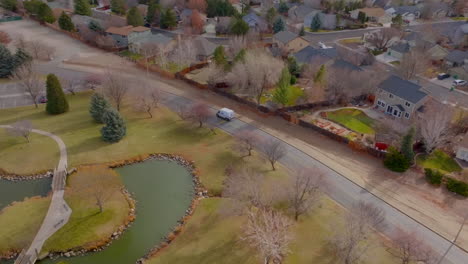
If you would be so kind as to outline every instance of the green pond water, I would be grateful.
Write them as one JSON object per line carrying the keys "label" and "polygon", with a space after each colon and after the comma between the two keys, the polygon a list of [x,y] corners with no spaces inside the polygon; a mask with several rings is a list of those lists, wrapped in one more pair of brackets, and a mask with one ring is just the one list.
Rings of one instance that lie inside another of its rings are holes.
{"label": "green pond water", "polygon": [[0,180],[0,210],[7,206],[11,203],[15,201],[23,201],[26,197],[41,196],[46,196],[51,189],[51,184],[52,178],[42,178],[44,179],[31,180],[14,182],[5,180]]}
{"label": "green pond water", "polygon": [[181,219],[190,205],[194,192],[194,188],[191,175],[184,167],[170,161],[149,160],[143,163],[135,164],[116,169],[121,176],[126,187],[137,201],[136,207],[137,216],[131,227],[127,229],[119,239],[114,241],[111,245],[100,252],[88,254],[84,256],[52,260],[48,259],[37,262],[41,264],[54,264],[63,261],[70,264],[133,264],[155,246],[159,244],[166,235],[177,225],[177,221]]}

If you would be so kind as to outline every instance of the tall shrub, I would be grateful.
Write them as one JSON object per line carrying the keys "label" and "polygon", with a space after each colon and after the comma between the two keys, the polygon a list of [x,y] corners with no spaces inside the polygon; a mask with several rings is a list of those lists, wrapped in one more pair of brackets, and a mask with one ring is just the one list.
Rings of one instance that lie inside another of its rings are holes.
{"label": "tall shrub", "polygon": [[106,112],[104,113],[103,118],[105,125],[101,130],[101,135],[103,140],[107,142],[113,143],[118,142],[126,135],[126,126],[124,121],[118,112],[114,109],[108,108]]}
{"label": "tall shrub", "polygon": [[407,159],[410,164],[413,163],[414,158],[413,143],[414,138],[415,130],[412,126],[408,131],[406,135],[402,138],[401,147],[401,151],[402,153]]}
{"label": "tall shrub", "polygon": [[48,74],[46,83],[47,93],[47,100],[46,109],[47,113],[55,115],[67,112],[69,110],[69,106],[63,91],[60,83],[56,75],[52,74]]}
{"label": "tall shrub", "polygon": [[128,11],[127,16],[127,24],[134,26],[142,26],[144,25],[144,21],[143,17],[140,12],[136,7],[133,7]]}
{"label": "tall shrub", "polygon": [[90,4],[88,0],[75,0],[75,14],[87,16],[91,16],[92,13]]}
{"label": "tall shrub", "polygon": [[405,172],[410,166],[410,165],[406,157],[396,149],[392,147],[391,147],[388,152],[384,161],[384,165],[389,169],[396,172]]}
{"label": "tall shrub", "polygon": [[90,114],[97,123],[104,123],[103,116],[107,110],[112,106],[110,104],[101,93],[94,93],[91,98],[90,108],[89,110]]}
{"label": "tall shrub", "polygon": [[67,31],[71,31],[70,32],[75,30],[75,27],[70,17],[64,12],[62,12],[61,16],[60,16],[58,21],[59,25],[60,28]]}

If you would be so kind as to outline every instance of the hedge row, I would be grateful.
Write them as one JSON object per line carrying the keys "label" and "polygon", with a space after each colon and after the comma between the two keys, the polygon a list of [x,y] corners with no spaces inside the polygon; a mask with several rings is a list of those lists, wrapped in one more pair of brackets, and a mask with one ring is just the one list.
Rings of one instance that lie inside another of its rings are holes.
{"label": "hedge row", "polygon": [[[468,197],[468,183],[454,179],[449,177],[445,177],[445,181],[447,189],[448,190],[457,194],[461,195],[465,197]],[[431,184],[436,186],[440,186],[443,182],[444,176],[440,171],[431,169],[426,167],[425,172],[426,180]]]}

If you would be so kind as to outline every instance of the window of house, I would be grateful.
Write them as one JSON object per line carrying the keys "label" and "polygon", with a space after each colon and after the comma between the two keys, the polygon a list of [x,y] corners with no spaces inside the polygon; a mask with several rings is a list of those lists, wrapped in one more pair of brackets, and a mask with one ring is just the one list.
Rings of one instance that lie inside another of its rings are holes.
{"label": "window of house", "polygon": [[402,113],[403,112],[398,112],[398,117],[400,118]]}
{"label": "window of house", "polygon": [[409,119],[410,115],[409,113],[405,113],[404,117],[405,115],[405,118]]}
{"label": "window of house", "polygon": [[393,98],[393,95],[391,94],[389,94],[389,98]]}
{"label": "window of house", "polygon": [[408,102],[405,102],[405,104],[408,108],[409,107],[412,105]]}

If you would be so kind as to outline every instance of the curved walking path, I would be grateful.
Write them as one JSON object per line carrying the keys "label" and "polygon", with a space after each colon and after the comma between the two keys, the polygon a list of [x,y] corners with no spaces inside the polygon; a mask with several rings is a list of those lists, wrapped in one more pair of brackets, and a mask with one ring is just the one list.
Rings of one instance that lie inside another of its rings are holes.
{"label": "curved walking path", "polygon": [[[35,263],[39,255],[46,240],[67,223],[72,212],[72,211],[64,199],[64,190],[67,173],[67,154],[66,147],[61,138],[49,132],[33,129],[32,132],[49,137],[56,141],[59,147],[60,157],[58,165],[54,172],[52,183],[52,188],[53,192],[50,205],[47,213],[40,228],[31,244],[27,250],[23,250],[16,260],[14,264],[30,264]],[[0,128],[12,128],[8,125],[0,125]]]}

